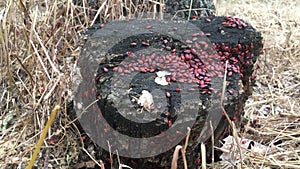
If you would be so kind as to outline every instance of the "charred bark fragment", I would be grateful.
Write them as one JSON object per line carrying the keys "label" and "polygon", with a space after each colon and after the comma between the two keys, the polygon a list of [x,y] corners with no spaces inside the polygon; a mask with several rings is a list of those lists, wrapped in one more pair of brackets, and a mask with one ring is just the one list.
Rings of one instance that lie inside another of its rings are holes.
{"label": "charred bark fragment", "polygon": [[[125,18],[130,14],[136,14],[130,17],[138,17],[144,13],[145,11],[154,13],[154,11],[159,12],[163,9],[163,13],[170,15],[166,17],[173,17],[173,19],[178,20],[197,19],[201,17],[215,16],[215,6],[212,0],[192,0],[194,1],[188,0],[163,0],[165,1],[156,0],[156,3],[146,0],[131,0],[129,1],[123,1],[124,5],[120,12]],[[86,2],[85,7],[95,10],[89,14],[92,19],[96,12],[102,4],[99,0],[89,0],[83,1],[73,0],[74,4],[81,6],[83,6],[83,2]],[[98,19],[95,21],[101,23],[105,22],[104,15],[100,14]],[[158,4],[164,1],[164,7]]]}
{"label": "charred bark fragment", "polygon": [[[170,14],[173,15],[177,14],[176,15],[177,18],[188,19],[196,19],[202,17],[213,16],[215,13],[215,6],[213,2],[213,0],[192,0],[194,1],[188,0],[181,0],[177,1],[171,0],[165,0],[165,12]],[[188,10],[192,9],[191,10],[191,11]],[[187,17],[191,16],[190,17],[190,18]],[[191,4],[192,1],[192,6]]]}

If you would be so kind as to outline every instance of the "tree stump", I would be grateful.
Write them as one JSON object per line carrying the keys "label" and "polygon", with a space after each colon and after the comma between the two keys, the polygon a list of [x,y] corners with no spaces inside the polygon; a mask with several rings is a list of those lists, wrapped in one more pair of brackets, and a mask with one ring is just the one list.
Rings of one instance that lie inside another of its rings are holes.
{"label": "tree stump", "polygon": [[[134,168],[170,168],[174,149],[177,144],[183,145],[187,126],[192,129],[186,154],[189,168],[198,168],[201,164],[200,143],[205,141],[207,148],[207,159],[211,158],[211,139],[212,131],[209,124],[213,126],[214,135],[216,146],[220,145],[218,141],[228,134],[229,130],[228,122],[220,106],[224,80],[226,75],[226,85],[223,105],[230,119],[240,126],[245,102],[250,94],[254,82],[253,69],[262,48],[262,36],[251,25],[237,18],[212,16],[190,21],[169,22],[153,20],[139,20],[119,21],[91,27],[87,34],[87,40],[82,50],[78,63],[82,79],[78,85],[75,100],[75,113],[86,111],[81,117],[80,122],[83,127],[81,132],[87,132],[93,142],[102,145],[96,149],[96,156],[104,161],[106,165],[110,166],[110,158],[108,149],[117,150],[122,154],[121,162]],[[146,97],[146,102],[141,101],[142,95],[147,92],[151,93],[154,101],[154,108],[145,104],[150,102]],[[154,82],[161,72],[165,73],[162,78],[166,81],[168,85],[162,85]],[[178,160],[179,169],[183,167],[182,160]],[[120,137],[120,133],[131,138]],[[163,149],[161,153],[155,154],[159,149]],[[97,104],[91,104],[97,99]],[[106,146],[109,139],[110,146]],[[136,151],[136,154],[129,154]],[[145,156],[148,152],[149,156]],[[117,166],[117,162],[113,164]]]}

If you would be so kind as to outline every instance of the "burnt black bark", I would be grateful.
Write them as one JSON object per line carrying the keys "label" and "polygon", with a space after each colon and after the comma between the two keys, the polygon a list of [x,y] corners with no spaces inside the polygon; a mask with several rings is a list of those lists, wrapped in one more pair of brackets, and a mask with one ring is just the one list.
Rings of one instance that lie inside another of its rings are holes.
{"label": "burnt black bark", "polygon": [[[215,12],[215,6],[212,0],[165,0],[163,9],[165,14],[169,14],[169,16],[165,15],[166,18],[172,17],[172,19],[180,20],[195,19],[202,17],[214,16]],[[136,11],[144,11],[141,13],[148,12],[154,12],[152,7],[151,10],[147,9],[155,4],[151,1],[139,0],[132,0],[127,2],[127,4],[124,4],[123,11],[123,16],[127,17],[129,13],[134,14],[133,18],[140,16]],[[81,6],[83,6],[83,2],[86,2],[85,6],[94,10],[89,14],[92,19],[95,14],[95,10],[96,12],[102,4],[99,0],[91,0],[83,1],[73,0],[74,4]],[[100,14],[96,22],[100,22],[102,23],[106,21],[104,21],[105,15]],[[156,5],[156,10],[158,13],[162,9],[160,5]],[[130,7],[132,11],[129,11],[129,5]]]}

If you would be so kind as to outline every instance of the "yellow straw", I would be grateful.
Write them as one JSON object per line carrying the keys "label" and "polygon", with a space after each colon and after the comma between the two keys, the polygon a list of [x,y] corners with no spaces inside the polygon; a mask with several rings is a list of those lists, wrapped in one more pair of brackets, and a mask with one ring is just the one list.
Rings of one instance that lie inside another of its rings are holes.
{"label": "yellow straw", "polygon": [[57,113],[60,108],[60,107],[58,104],[52,111],[52,112],[49,119],[48,120],[44,129],[43,130],[39,140],[38,141],[37,145],[36,146],[35,150],[29,163],[27,167],[25,168],[27,169],[31,169],[33,166],[39,152],[45,138],[51,125],[52,124],[54,119],[55,119]]}

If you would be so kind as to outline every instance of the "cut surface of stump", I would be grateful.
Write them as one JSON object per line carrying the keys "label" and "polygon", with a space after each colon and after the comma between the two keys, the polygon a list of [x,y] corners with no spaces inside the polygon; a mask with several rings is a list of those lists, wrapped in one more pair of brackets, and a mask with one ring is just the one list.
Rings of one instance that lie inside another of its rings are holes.
{"label": "cut surface of stump", "polygon": [[[110,167],[108,148],[113,152],[117,150],[121,156],[121,162],[134,168],[161,168],[170,167],[175,146],[184,143],[184,139],[188,126],[192,129],[189,143],[186,154],[189,168],[196,168],[201,165],[200,144],[204,141],[210,151],[211,122],[214,130],[215,144],[219,145],[218,140],[222,139],[230,130],[226,119],[220,105],[225,69],[227,67],[224,107],[231,120],[239,127],[245,102],[250,94],[253,83],[253,67],[262,48],[262,37],[252,26],[237,18],[225,17],[207,17],[199,20],[174,22],[151,20],[139,20],[119,21],[106,24],[102,26],[96,25],[90,28],[86,42],[82,50],[78,63],[82,80],[77,87],[74,107],[84,132],[88,134],[95,143],[101,145],[97,150],[98,158],[103,160]],[[211,159],[209,151],[206,156]],[[183,166],[180,160],[178,166]]]}

